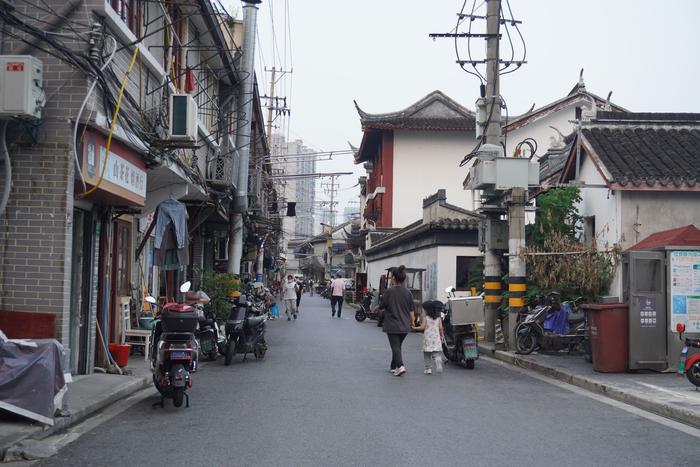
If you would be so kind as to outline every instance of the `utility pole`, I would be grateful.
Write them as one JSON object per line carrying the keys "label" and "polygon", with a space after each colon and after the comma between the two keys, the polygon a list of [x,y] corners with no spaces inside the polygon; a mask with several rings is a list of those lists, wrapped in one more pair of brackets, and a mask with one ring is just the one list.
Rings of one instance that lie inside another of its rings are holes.
{"label": "utility pole", "polygon": [[[521,21],[501,16],[501,0],[486,0],[486,16],[481,16],[473,9],[470,14],[458,13],[459,22],[454,32],[429,34],[433,38],[465,38],[469,41],[474,38],[486,38],[486,60],[475,60],[469,52],[469,60],[461,60],[458,55],[457,63],[468,73],[479,76],[481,83],[480,91],[481,97],[477,101],[479,120],[477,128],[477,138],[484,134],[476,150],[468,155],[478,159],[470,171],[476,173],[484,169],[480,165],[482,153],[485,161],[501,160],[504,174],[521,178],[517,183],[510,179],[504,183],[514,183],[515,187],[503,192],[504,186],[501,182],[495,184],[501,188],[495,189],[493,183],[483,183],[471,178],[471,189],[483,189],[484,202],[478,211],[485,216],[483,249],[484,253],[484,276],[486,341],[495,341],[498,310],[502,297],[500,250],[505,250],[504,239],[499,235],[504,228],[502,217],[507,213],[509,221],[508,249],[509,253],[509,348],[515,348],[515,327],[518,313],[522,311],[526,289],[525,280],[525,263],[518,255],[525,244],[524,233],[524,208],[527,198],[527,174],[519,170],[520,165],[504,161],[506,154],[502,154],[503,141],[501,123],[501,109],[502,103],[499,86],[499,74],[512,65],[516,69],[526,63],[525,44],[517,26]],[[515,28],[523,44],[523,60],[513,60],[515,50],[510,33],[508,42],[513,54],[510,60],[500,60],[501,25],[508,32],[509,27]],[[486,19],[486,34],[472,32],[471,25],[468,33],[460,33],[459,26],[462,21],[468,24],[477,19]],[[475,69],[484,62],[486,66],[485,85],[481,72],[467,70],[468,65]]]}
{"label": "utility pole", "polygon": [[243,78],[240,88],[238,100],[238,109],[236,147],[239,158],[239,169],[237,174],[233,174],[233,179],[236,183],[235,201],[230,205],[229,230],[229,258],[227,266],[228,272],[240,275],[241,263],[243,251],[243,216],[248,210],[248,175],[250,159],[250,146],[255,143],[251,139],[252,125],[254,86],[254,66],[255,42],[256,34],[258,5],[262,0],[244,0],[244,26],[243,55],[241,61],[241,71]]}
{"label": "utility pole", "polygon": [[332,277],[333,253],[332,247],[333,245],[334,213],[334,207],[336,203],[335,199],[336,189],[336,177],[339,175],[331,175],[330,178],[331,179],[330,183],[322,184],[322,187],[328,187],[327,193],[330,195],[329,212],[329,222],[330,236],[327,242],[329,271],[329,277]]}
{"label": "utility pole", "polygon": [[[288,73],[292,73],[292,71],[280,70],[274,66],[270,69],[265,68],[265,71],[269,71],[271,74],[269,97],[268,95],[261,96],[262,99],[266,99],[268,103],[267,106],[268,113],[266,130],[267,134],[268,145],[272,148],[272,135],[273,111],[283,114],[289,114],[290,110],[287,106],[286,97],[276,97],[276,84],[282,76]],[[283,105],[279,105],[281,101]]]}
{"label": "utility pole", "polygon": [[277,67],[273,66],[270,71],[271,72],[270,91],[268,107],[267,128],[268,147],[272,147],[272,124],[273,104],[275,97],[275,86],[276,72],[276,68]]}
{"label": "utility pole", "polygon": [[[486,109],[485,114],[487,119],[485,131],[485,143],[500,146],[502,141],[501,116],[501,105],[499,75],[499,40],[500,18],[500,0],[487,0],[487,19],[486,94],[483,98],[485,99]],[[485,235],[484,270],[485,314],[486,342],[495,342],[495,327],[502,298],[501,267],[501,257],[491,244],[491,240]],[[500,210],[485,212],[487,217],[486,222],[493,223],[500,219]],[[488,227],[486,231],[492,231]]]}

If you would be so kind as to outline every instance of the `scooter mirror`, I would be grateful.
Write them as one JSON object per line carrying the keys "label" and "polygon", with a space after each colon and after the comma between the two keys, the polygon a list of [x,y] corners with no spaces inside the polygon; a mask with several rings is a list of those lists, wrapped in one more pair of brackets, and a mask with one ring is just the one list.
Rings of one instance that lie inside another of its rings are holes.
{"label": "scooter mirror", "polygon": [[685,326],[684,323],[677,323],[676,329],[679,334],[679,338],[682,339],[682,334],[683,334],[685,330]]}
{"label": "scooter mirror", "polygon": [[447,287],[444,291],[449,294],[450,293],[454,291],[454,287],[452,286],[448,286],[450,287]]}
{"label": "scooter mirror", "polygon": [[153,304],[157,303],[156,302],[156,300],[152,295],[151,297],[150,295],[145,297],[146,302]]}
{"label": "scooter mirror", "polygon": [[179,290],[180,290],[181,293],[185,293],[189,291],[192,285],[190,281],[186,281],[181,285]]}

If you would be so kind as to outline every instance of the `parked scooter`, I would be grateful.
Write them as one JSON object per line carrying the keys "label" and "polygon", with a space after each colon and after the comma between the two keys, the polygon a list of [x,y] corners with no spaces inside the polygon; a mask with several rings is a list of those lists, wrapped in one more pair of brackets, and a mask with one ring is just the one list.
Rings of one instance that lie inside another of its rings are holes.
{"label": "parked scooter", "polygon": [[253,316],[251,311],[252,307],[252,303],[248,301],[245,295],[240,295],[233,304],[225,325],[226,341],[225,365],[229,365],[235,354],[244,354],[244,361],[248,353],[252,353],[256,359],[263,359],[267,349],[265,338],[265,323],[267,320],[267,315],[259,316]]}
{"label": "parked scooter", "polygon": [[[692,384],[696,386],[696,391],[700,386],[700,338],[694,338],[686,337],[684,341],[684,346],[681,352],[678,368],[678,372],[681,374],[685,374],[687,378]],[[679,335],[679,339],[683,340],[682,334],[684,333],[686,329],[684,323],[678,323],[676,328]]]}
{"label": "parked scooter", "polygon": [[364,294],[362,300],[360,304],[360,309],[357,310],[355,314],[355,318],[358,322],[362,322],[368,318],[371,320],[378,320],[380,315],[378,306],[373,310],[371,306],[374,299],[374,293],[377,291],[373,289],[368,289]]}
{"label": "parked scooter", "polygon": [[[197,313],[194,307],[184,303],[170,302],[163,306],[155,323],[152,333],[150,353],[154,385],[161,395],[160,406],[164,407],[165,398],[172,398],[174,407],[180,407],[184,400],[189,408],[189,397],[186,392],[192,385],[192,373],[196,372],[198,360],[198,345],[194,334],[198,323]],[[188,280],[179,288],[182,293],[188,292],[191,284]],[[156,306],[156,299],[149,295],[145,300]]]}
{"label": "parked scooter", "polygon": [[547,295],[540,295],[534,308],[526,315],[524,320],[516,326],[516,350],[521,354],[529,354],[538,348],[545,350],[555,350],[568,349],[570,353],[578,348],[588,355],[590,347],[585,315],[581,313],[575,313],[574,308],[582,298],[577,299],[572,302],[561,302],[559,293],[552,292]]}
{"label": "parked scooter", "polygon": [[211,361],[216,360],[218,353],[218,346],[217,346],[219,334],[218,324],[215,319],[213,312],[207,311],[201,318],[198,323],[199,327],[195,334],[199,345],[200,352],[207,360]]}
{"label": "parked scooter", "polygon": [[437,306],[442,305],[444,334],[443,353],[449,361],[458,363],[468,369],[475,369],[475,361],[479,358],[478,345],[478,323],[471,316],[474,311],[480,311],[483,316],[483,297],[456,297],[454,287],[448,287],[445,291],[447,295],[447,303],[443,305],[440,301],[425,302]]}

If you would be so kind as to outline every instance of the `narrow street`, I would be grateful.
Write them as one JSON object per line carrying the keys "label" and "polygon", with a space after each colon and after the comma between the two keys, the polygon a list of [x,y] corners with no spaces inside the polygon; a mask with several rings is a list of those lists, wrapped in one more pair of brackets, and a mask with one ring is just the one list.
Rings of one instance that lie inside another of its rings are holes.
{"label": "narrow street", "polygon": [[299,320],[290,322],[283,319],[271,322],[268,328],[269,349],[265,361],[236,359],[229,368],[220,360],[202,366],[194,380],[190,408],[152,408],[156,393],[87,433],[39,465],[54,466],[103,465],[117,466],[166,465],[181,466],[204,465],[324,466],[333,465],[594,465],[697,465],[698,439],[691,429],[684,432],[530,376],[487,359],[480,360],[473,371],[447,366],[444,375],[423,375],[420,335],[409,335],[403,347],[408,374],[398,379],[387,372],[390,354],[385,335],[372,322],[356,323],[353,308],[346,306],[341,320],[330,318],[329,301],[304,294]]}

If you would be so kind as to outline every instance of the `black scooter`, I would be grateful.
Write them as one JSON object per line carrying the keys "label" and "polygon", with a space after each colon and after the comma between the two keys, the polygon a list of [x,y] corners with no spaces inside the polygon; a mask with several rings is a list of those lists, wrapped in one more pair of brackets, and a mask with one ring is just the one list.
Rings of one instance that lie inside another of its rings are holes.
{"label": "black scooter", "polygon": [[380,315],[378,307],[372,310],[371,306],[374,296],[373,290],[367,290],[364,295],[361,302],[360,307],[355,314],[355,318],[358,322],[362,322],[368,318],[372,320],[378,320]]}
{"label": "black scooter", "polygon": [[218,353],[218,325],[214,317],[213,312],[209,311],[205,313],[205,317],[199,320],[199,327],[195,334],[196,338],[199,343],[199,348],[201,353],[208,361],[212,361],[216,360]]}
{"label": "black scooter", "polygon": [[265,339],[265,323],[267,320],[267,316],[253,316],[251,312],[251,303],[248,302],[245,295],[241,295],[234,302],[227,318],[225,326],[226,340],[225,347],[226,351],[224,364],[229,366],[235,354],[243,354],[246,361],[247,354],[251,353],[259,360],[264,358],[267,349],[267,345]]}

